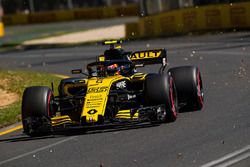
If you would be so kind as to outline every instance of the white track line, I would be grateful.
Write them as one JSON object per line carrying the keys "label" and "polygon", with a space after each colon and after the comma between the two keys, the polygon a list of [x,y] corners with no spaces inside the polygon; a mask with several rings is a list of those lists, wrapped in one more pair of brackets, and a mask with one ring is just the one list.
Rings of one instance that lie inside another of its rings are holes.
{"label": "white track line", "polygon": [[55,146],[58,145],[62,144],[63,143],[73,139],[77,137],[78,136],[72,136],[74,137],[67,138],[65,139],[52,144],[39,148],[30,152],[25,153],[11,158],[0,162],[0,165],[2,165],[15,160],[22,158],[29,155],[34,154],[38,152],[42,151]]}
{"label": "white track line", "polygon": [[[250,157],[250,153],[246,151],[250,151],[250,145],[249,145],[245,147],[232,153],[228,154],[217,160],[215,160],[201,166],[202,167],[210,167],[218,165],[216,166],[218,167],[226,167],[233,164],[238,162],[249,157]],[[234,158],[232,157],[236,157],[235,158],[231,160],[228,159]],[[239,154],[242,154],[242,155],[240,156],[237,155],[241,155]],[[227,161],[225,160],[229,160],[230,161]],[[226,162],[222,162],[224,161],[226,161]],[[247,152],[245,153],[243,152]],[[243,153],[245,154],[243,154],[242,153]],[[222,165],[219,165],[220,164]]]}
{"label": "white track line", "polygon": [[244,154],[237,158],[233,159],[229,161],[227,161],[224,163],[220,165],[217,166],[219,167],[225,167],[230,166],[236,163],[248,158],[249,156],[250,158],[250,153],[246,153],[248,154]]}

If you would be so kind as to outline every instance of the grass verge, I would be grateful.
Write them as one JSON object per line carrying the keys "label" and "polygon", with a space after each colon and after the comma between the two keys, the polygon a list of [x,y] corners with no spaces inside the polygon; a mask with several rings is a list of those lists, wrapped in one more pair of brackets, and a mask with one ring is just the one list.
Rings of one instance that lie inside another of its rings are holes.
{"label": "grass verge", "polygon": [[[26,87],[33,86],[47,86],[51,87],[51,82],[55,82],[54,83],[55,86],[59,84],[61,78],[55,76],[50,74],[33,72],[21,71],[15,71],[1,70],[0,68],[0,84],[1,88],[10,92],[12,92],[17,93],[19,97],[17,102],[4,108],[0,109],[0,128],[20,121],[21,119],[20,112],[21,114],[21,101],[23,92]],[[57,91],[55,88],[55,95],[57,95]]]}

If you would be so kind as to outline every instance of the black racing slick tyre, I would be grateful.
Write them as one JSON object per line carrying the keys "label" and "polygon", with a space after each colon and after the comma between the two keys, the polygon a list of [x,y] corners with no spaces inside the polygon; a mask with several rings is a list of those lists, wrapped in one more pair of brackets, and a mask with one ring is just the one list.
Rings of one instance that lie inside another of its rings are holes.
{"label": "black racing slick tyre", "polygon": [[165,115],[163,120],[160,121],[165,122],[173,122],[176,120],[178,111],[177,96],[175,86],[173,79],[170,75],[166,74],[161,74],[163,75],[157,74],[151,74],[146,77],[144,88],[145,94],[145,102],[149,105],[153,105],[151,106],[157,105],[161,105],[161,104],[165,105]]}
{"label": "black racing slick tyre", "polygon": [[173,78],[176,86],[178,96],[178,100],[179,104],[182,104],[180,111],[195,111],[200,110],[203,108],[204,96],[203,89],[203,85],[201,75],[201,73],[198,67],[192,66],[182,66],[180,67],[176,67],[169,69],[168,73],[169,72]]}
{"label": "black racing slick tyre", "polygon": [[33,86],[35,87],[30,87],[26,88],[23,94],[22,105],[22,120],[24,133],[30,136],[38,136],[50,133],[51,128],[50,125],[50,119],[54,114],[53,104],[54,96],[52,91],[50,88],[43,86]]}

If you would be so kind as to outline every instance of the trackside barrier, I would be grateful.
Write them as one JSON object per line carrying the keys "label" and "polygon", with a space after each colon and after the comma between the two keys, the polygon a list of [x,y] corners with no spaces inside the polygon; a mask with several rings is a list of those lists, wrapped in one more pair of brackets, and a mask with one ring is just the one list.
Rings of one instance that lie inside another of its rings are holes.
{"label": "trackside barrier", "polygon": [[243,2],[241,3],[236,3],[217,5],[212,5],[199,7],[189,8],[182,9],[168,12],[146,17],[140,19],[136,26],[133,26],[135,29],[138,28],[138,30],[131,29],[131,25],[127,25],[128,33],[126,36],[131,39],[131,32],[138,32],[139,37],[149,37],[168,36],[185,33],[199,31],[221,30],[232,29],[250,29],[250,2]]}
{"label": "trackside barrier", "polygon": [[8,15],[6,15],[2,17],[2,22],[3,20],[4,25],[19,25],[26,24],[28,23],[28,19],[27,15],[16,15],[15,17]]}
{"label": "trackside barrier", "polygon": [[55,12],[47,12],[45,13],[40,13],[39,15],[35,14],[30,14],[28,17],[28,23],[34,24],[35,23],[41,23],[54,22],[52,21],[56,20],[56,16]]}
{"label": "trackside barrier", "polygon": [[116,16],[122,17],[123,16],[127,17],[130,16],[139,16],[140,14],[139,15],[140,11],[139,13],[140,10],[138,5],[130,5],[126,7],[118,6],[117,6],[115,10],[116,10],[117,14]]}
{"label": "trackside barrier", "polygon": [[3,37],[4,35],[4,26],[2,22],[0,22],[0,37]]}
{"label": "trackside barrier", "polygon": [[140,37],[139,31],[140,27],[139,29],[139,24],[137,23],[130,23],[126,24],[126,33],[125,31],[126,35],[126,38],[129,39],[135,39]]}
{"label": "trackside barrier", "polygon": [[6,15],[2,17],[4,25],[19,25],[28,24],[41,23],[58,22],[76,20],[100,19],[116,17],[127,16],[138,16],[139,14],[139,6],[137,5],[128,5],[124,7],[122,6],[105,7],[91,8],[82,8],[70,10],[53,11],[49,12],[43,12],[27,14],[10,15]]}
{"label": "trackside barrier", "polygon": [[87,9],[77,9],[73,11],[74,15],[74,17],[76,20],[80,20],[87,19],[87,20],[92,19],[99,19],[104,18],[103,11],[103,9],[101,8],[89,8]]}

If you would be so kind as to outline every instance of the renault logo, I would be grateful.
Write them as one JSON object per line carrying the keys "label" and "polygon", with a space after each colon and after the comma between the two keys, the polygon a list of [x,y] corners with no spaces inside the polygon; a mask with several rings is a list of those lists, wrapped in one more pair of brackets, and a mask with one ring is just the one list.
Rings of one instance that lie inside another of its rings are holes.
{"label": "renault logo", "polygon": [[95,114],[96,112],[97,114],[97,110],[93,109],[91,111],[90,109],[87,113],[91,115]]}

